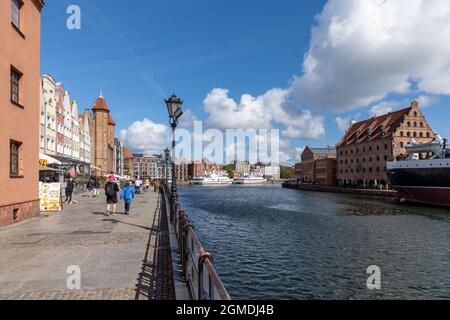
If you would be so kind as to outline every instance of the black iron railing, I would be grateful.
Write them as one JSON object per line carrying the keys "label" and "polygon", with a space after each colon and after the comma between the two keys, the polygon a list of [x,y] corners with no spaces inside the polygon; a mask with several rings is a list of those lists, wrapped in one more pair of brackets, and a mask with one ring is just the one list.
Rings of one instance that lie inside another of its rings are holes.
{"label": "black iron railing", "polygon": [[197,237],[192,224],[184,210],[182,210],[178,201],[177,197],[172,197],[167,186],[164,183],[162,189],[166,203],[166,208],[170,217],[170,221],[174,228],[177,237],[183,277],[188,287],[189,293],[192,300],[231,300],[229,295],[218,275],[214,266],[213,256],[209,253],[205,251]]}

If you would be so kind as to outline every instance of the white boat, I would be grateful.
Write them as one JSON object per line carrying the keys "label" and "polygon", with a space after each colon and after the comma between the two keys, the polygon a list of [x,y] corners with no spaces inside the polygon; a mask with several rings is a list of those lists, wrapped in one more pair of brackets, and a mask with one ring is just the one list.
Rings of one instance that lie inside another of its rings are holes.
{"label": "white boat", "polygon": [[228,174],[225,172],[213,173],[209,173],[205,172],[204,176],[199,177],[195,177],[191,182],[191,184],[196,185],[227,185],[232,184],[233,180],[229,178]]}
{"label": "white boat", "polygon": [[268,181],[261,176],[253,174],[248,174],[250,175],[245,175],[239,178],[237,178],[233,180],[233,184],[252,185],[266,184],[267,182]]}

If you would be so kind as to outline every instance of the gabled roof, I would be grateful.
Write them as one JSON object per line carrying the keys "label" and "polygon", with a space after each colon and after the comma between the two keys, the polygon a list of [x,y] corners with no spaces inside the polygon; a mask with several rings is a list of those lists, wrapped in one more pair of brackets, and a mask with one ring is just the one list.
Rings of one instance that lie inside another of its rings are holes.
{"label": "gabled roof", "polygon": [[108,125],[115,126],[116,124],[111,115],[112,114],[109,114],[108,119]]}
{"label": "gabled roof", "polygon": [[129,149],[125,147],[124,149],[123,147],[123,154],[124,158],[133,158],[133,155]]}
{"label": "gabled roof", "polygon": [[110,112],[110,111],[104,98],[101,94],[97,99],[92,110],[95,111],[105,111]]}
{"label": "gabled roof", "polygon": [[358,123],[353,124],[347,132],[342,140],[338,143],[337,147],[358,143],[377,140],[383,138],[392,137],[394,133],[403,122],[406,115],[407,115],[411,112],[412,106],[401,110],[383,115],[378,117],[374,117]]}

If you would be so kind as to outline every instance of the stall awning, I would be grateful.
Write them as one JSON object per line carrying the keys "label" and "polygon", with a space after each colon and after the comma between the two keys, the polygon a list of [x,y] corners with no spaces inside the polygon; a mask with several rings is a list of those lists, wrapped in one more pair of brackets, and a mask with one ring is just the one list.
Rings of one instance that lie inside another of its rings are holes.
{"label": "stall awning", "polygon": [[55,169],[47,167],[39,166],[39,171],[49,171],[56,172],[60,172],[60,170]]}
{"label": "stall awning", "polygon": [[62,164],[60,161],[45,154],[40,153],[39,158],[41,160],[46,160],[47,162],[47,164],[59,165],[63,165]]}

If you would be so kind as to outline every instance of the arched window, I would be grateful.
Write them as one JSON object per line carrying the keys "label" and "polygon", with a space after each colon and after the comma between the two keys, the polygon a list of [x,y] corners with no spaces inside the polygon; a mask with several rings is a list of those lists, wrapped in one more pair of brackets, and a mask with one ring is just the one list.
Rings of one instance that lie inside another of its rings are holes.
{"label": "arched window", "polygon": [[427,138],[430,138],[431,137],[430,132],[427,132]]}

